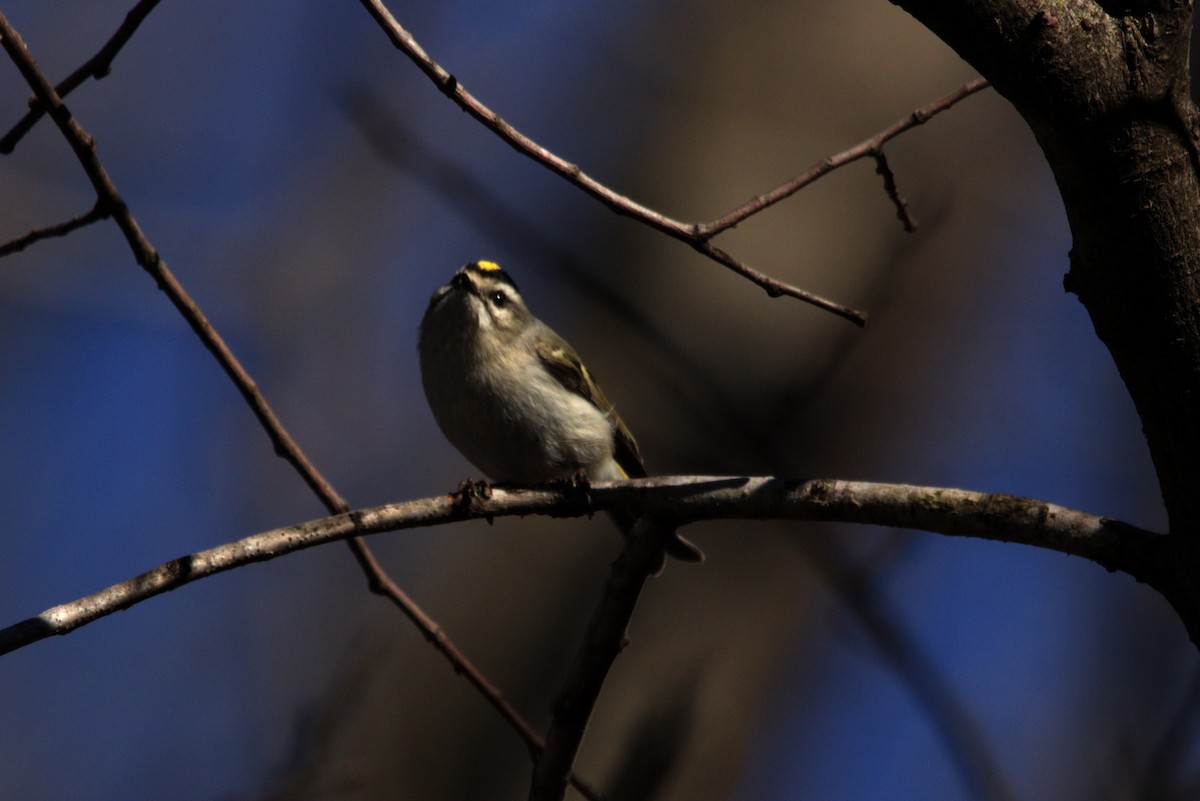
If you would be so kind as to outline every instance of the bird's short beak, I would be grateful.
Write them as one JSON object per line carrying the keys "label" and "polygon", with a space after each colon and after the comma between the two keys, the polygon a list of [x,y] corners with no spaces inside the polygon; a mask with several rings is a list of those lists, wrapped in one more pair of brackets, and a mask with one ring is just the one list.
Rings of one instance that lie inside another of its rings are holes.
{"label": "bird's short beak", "polygon": [[456,290],[466,291],[472,294],[478,294],[478,290],[473,280],[466,270],[460,270],[454,276],[451,281],[452,287]]}

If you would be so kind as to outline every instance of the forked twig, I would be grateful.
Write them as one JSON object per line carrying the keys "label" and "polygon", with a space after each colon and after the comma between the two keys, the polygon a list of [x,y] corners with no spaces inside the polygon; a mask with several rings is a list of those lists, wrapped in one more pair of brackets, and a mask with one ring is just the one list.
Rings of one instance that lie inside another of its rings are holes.
{"label": "forked twig", "polygon": [[587,174],[578,165],[564,159],[518,131],[464,88],[455,77],[433,61],[407,30],[403,28],[380,0],[360,0],[397,48],[407,55],[435,84],[439,90],[474,118],[497,134],[514,149],[555,172],[617,213],[637,220],[690,246],[695,250],[754,283],[772,297],[789,296],[821,308],[861,326],[867,321],[865,313],[770,277],[711,244],[699,226],[674,219],[619,193]]}
{"label": "forked twig", "polygon": [[[139,0],[134,8],[130,10],[118,28],[97,53],[54,87],[60,98],[65,97],[89,78],[103,78],[110,72],[112,63],[116,56],[160,0]],[[0,140],[0,154],[11,153],[20,139],[32,129],[45,113],[45,108],[35,95],[30,101],[30,109]]]}
{"label": "forked twig", "polygon": [[589,194],[617,213],[637,220],[682,242],[762,288],[770,297],[791,296],[863,326],[867,320],[865,313],[772,278],[712,244],[711,239],[755,214],[775,204],[828,173],[868,155],[876,160],[877,171],[884,178],[885,188],[907,230],[915,230],[915,224],[896,188],[895,181],[881,149],[886,142],[990,85],[985,79],[976,79],[946,96],[915,110],[903,119],[860,144],[827,158],[804,173],[762,195],[758,195],[720,218],[707,223],[688,223],[677,220],[617,192],[584,172],[579,165],[566,160],[520,132],[464,88],[454,76],[434,61],[380,0],[359,0],[396,47],[413,61],[445,95],[516,150],[546,167]]}
{"label": "forked twig", "polygon": [[[699,235],[711,238],[785,199],[831,172],[865,157],[874,157],[878,160],[886,143],[903,133],[926,122],[934,116],[952,107],[964,99],[991,86],[987,79],[977,78],[950,93],[915,110],[902,119],[871,137],[839,153],[830,156],[786,182],[763,194],[754,197],[719,218],[698,226]],[[894,180],[893,186],[887,191],[899,207],[902,203],[894,193]],[[886,172],[881,173],[887,181]]]}

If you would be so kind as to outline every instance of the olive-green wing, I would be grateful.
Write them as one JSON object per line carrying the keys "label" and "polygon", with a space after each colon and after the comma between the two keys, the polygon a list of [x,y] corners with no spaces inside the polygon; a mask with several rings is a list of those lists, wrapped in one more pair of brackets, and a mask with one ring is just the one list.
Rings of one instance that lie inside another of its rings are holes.
{"label": "olive-green wing", "polygon": [[541,339],[535,343],[535,351],[550,373],[567,389],[583,397],[603,412],[614,424],[614,459],[629,478],[639,478],[647,475],[636,441],[581,360],[565,342]]}

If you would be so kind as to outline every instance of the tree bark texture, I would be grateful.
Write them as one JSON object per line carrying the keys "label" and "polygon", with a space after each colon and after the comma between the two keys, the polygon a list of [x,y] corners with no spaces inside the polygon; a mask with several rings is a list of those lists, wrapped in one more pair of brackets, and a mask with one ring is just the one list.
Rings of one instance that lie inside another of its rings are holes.
{"label": "tree bark texture", "polygon": [[1181,0],[1150,2],[1055,2],[1051,0],[895,0],[974,66],[1017,108],[1036,136],[1060,188],[1073,240],[1065,287],[1083,302],[1098,335],[1110,352],[1140,415],[1168,515],[1170,533],[1125,568],[1166,596],[1181,615],[1194,642],[1200,643],[1200,453],[1200,122],[1189,94],[1188,55],[1193,5]]}

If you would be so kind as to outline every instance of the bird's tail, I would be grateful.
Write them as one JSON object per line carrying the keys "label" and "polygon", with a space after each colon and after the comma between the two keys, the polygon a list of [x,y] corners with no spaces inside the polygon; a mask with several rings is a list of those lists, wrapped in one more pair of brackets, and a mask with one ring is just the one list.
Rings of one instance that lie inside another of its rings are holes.
{"label": "bird's tail", "polygon": [[[674,530],[671,530],[664,543],[664,550],[666,554],[682,562],[699,564],[705,561],[705,555],[700,548]],[[620,529],[624,537],[629,537],[637,520],[637,516],[621,510],[612,510],[607,513]],[[659,564],[653,572],[653,576],[661,573],[663,565]]]}

